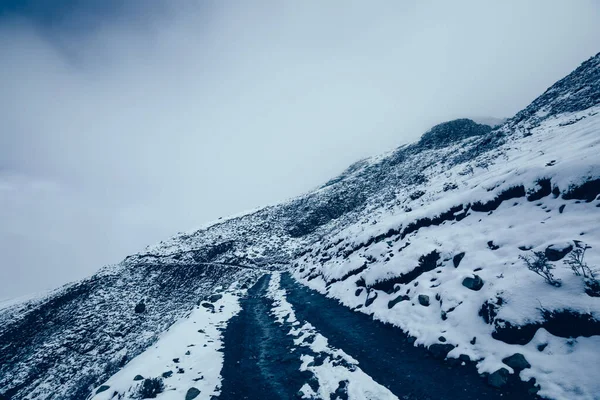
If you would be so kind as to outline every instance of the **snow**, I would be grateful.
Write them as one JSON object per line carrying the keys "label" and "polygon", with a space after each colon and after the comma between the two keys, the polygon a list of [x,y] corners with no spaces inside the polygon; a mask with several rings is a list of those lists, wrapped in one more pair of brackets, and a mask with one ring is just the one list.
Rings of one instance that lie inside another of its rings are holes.
{"label": "snow", "polygon": [[304,394],[303,398],[314,399],[327,399],[335,392],[341,381],[348,381],[348,399],[353,400],[359,400],[398,399],[389,390],[376,382],[358,367],[358,361],[354,359],[343,351],[330,346],[326,337],[319,333],[310,323],[298,321],[291,305],[286,299],[286,291],[280,287],[280,273],[276,272],[272,275],[266,295],[274,301],[272,313],[278,323],[282,324],[286,323],[292,325],[289,334],[295,337],[294,342],[296,346],[307,347],[315,354],[325,354],[327,359],[320,365],[314,365],[314,356],[305,354],[301,355],[302,364],[300,368],[301,371],[310,371],[317,380],[320,385],[317,393],[307,384],[304,385],[301,390]]}
{"label": "snow", "polygon": [[144,380],[134,381],[133,379],[137,374],[145,378],[156,378],[168,371],[172,371],[172,376],[163,380],[165,388],[163,393],[158,394],[157,398],[166,400],[171,399],[182,399],[190,388],[194,387],[200,390],[198,400],[209,399],[218,393],[221,380],[220,373],[223,361],[221,330],[225,327],[228,320],[240,311],[239,299],[247,291],[231,289],[221,294],[223,297],[214,303],[214,313],[209,309],[199,305],[186,317],[173,324],[159,339],[154,345],[128,363],[125,367],[101,385],[111,386],[108,390],[90,397],[95,400],[107,400],[113,398],[115,392],[134,399]]}
{"label": "snow", "polygon": [[[561,288],[548,285],[541,277],[528,270],[519,256],[541,251],[552,245],[560,248],[579,240],[593,247],[586,254],[586,262],[600,273],[600,248],[599,201],[587,202],[546,196],[537,201],[528,201],[523,197],[505,201],[490,213],[470,211],[462,221],[447,221],[437,226],[423,227],[403,238],[398,234],[345,255],[343,250],[352,248],[392,229],[400,230],[419,219],[435,217],[455,206],[490,201],[503,191],[523,184],[527,192],[539,189],[538,180],[547,179],[563,193],[573,186],[600,177],[599,146],[600,106],[580,112],[551,117],[532,129],[529,137],[513,135],[491,155],[485,154],[473,160],[444,169],[436,164],[423,172],[429,179],[421,186],[412,186],[409,191],[422,190],[426,194],[413,201],[401,187],[397,194],[398,206],[371,209],[362,220],[326,238],[308,254],[296,262],[295,278],[306,285],[382,321],[392,323],[416,338],[415,345],[430,346],[443,336],[456,347],[447,357],[456,358],[463,353],[476,360],[479,373],[491,373],[503,367],[514,373],[501,359],[521,352],[533,367],[520,372],[521,380],[535,378],[542,396],[558,400],[600,400],[600,337],[560,338],[540,328],[532,341],[525,345],[508,344],[493,338],[494,325],[488,324],[478,315],[483,303],[501,297],[505,302],[499,307],[496,319],[518,325],[543,321],[543,311],[569,311],[590,315],[600,321],[600,298],[588,296],[584,291],[584,282],[560,261],[553,262],[555,275],[562,283]],[[368,286],[409,272],[417,266],[419,258],[434,251],[440,252],[440,265],[406,284],[398,285],[399,290],[391,295],[379,290],[373,304],[366,307],[367,289],[356,296],[356,281],[361,277]],[[483,278],[484,286],[478,292],[462,286],[462,280],[475,274]],[[364,265],[369,266],[366,270],[343,281],[335,281]],[[452,257],[462,251],[466,254],[458,268],[453,267]],[[410,300],[400,302],[390,309],[387,302],[405,294]],[[418,296],[422,294],[430,296],[431,306],[419,305]],[[443,191],[446,182],[456,182],[457,190]],[[544,351],[539,351],[536,343],[549,343]],[[494,250],[487,242],[500,247]],[[320,261],[326,255],[332,259]],[[524,246],[532,251],[519,250]]]}

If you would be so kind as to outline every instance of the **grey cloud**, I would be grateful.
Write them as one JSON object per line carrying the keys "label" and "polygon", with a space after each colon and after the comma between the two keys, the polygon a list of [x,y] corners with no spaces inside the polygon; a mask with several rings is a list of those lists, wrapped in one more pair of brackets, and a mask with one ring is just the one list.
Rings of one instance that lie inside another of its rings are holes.
{"label": "grey cloud", "polygon": [[150,9],[139,7],[100,13],[87,31],[60,24],[50,32],[26,14],[5,13],[0,22],[0,162],[1,250],[4,255],[0,270],[0,298],[51,287],[90,274],[103,264],[115,262],[153,242],[220,216],[279,201],[315,187],[357,160],[415,139],[434,123],[462,116],[510,116],[598,50],[600,6],[590,0],[575,3],[554,1],[460,2],[420,1],[368,3],[355,1],[313,2],[213,2],[164,2]]}

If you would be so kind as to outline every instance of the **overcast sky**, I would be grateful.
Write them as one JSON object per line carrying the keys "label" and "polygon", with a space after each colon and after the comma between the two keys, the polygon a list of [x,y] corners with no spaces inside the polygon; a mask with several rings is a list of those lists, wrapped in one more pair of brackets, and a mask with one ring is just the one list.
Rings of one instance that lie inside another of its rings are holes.
{"label": "overcast sky", "polygon": [[600,50],[600,4],[596,1],[422,1],[249,1],[1,0],[0,9],[0,299],[51,288],[91,274],[104,264],[115,263],[155,242],[218,217],[290,198],[321,184],[359,158],[383,152],[415,139],[436,122],[464,116],[512,116],[553,83]]}

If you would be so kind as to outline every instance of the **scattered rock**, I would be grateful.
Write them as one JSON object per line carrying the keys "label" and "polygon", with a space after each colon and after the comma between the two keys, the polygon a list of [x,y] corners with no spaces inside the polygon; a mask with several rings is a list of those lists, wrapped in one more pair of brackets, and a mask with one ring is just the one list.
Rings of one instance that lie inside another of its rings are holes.
{"label": "scattered rock", "polygon": [[427,307],[430,305],[430,301],[429,296],[422,294],[418,296],[418,300],[421,305]]}
{"label": "scattered rock", "polygon": [[493,241],[488,241],[487,243],[488,247],[492,250],[496,250],[500,248],[499,246],[495,245]]}
{"label": "scattered rock", "polygon": [[559,209],[559,213],[561,214],[563,213],[566,206],[566,204],[565,206],[564,204],[560,206]]}
{"label": "scattered rock", "polygon": [[409,300],[411,299],[407,296],[405,295],[401,295],[390,301],[388,303],[388,309],[390,309],[400,302]]}
{"label": "scattered rock", "polygon": [[547,247],[544,253],[549,261],[558,261],[565,257],[567,254],[573,250],[573,246],[569,243],[564,243],[566,244],[562,244],[556,245],[554,244]]}
{"label": "scattered rock", "polygon": [[542,351],[546,350],[545,349],[548,345],[548,343],[542,343],[537,346],[538,351],[542,352]]}
{"label": "scattered rock", "polygon": [[362,293],[363,289],[364,288],[358,288],[355,292],[355,296],[359,296]]}
{"label": "scattered rock", "polygon": [[175,363],[179,363],[180,361],[180,359],[178,358],[174,358],[173,361]]}
{"label": "scattered rock", "polygon": [[209,297],[208,296],[208,301],[212,302],[212,303],[216,302],[222,298],[223,297],[222,294],[214,294]]}
{"label": "scattered rock", "polygon": [[185,355],[187,356],[191,354],[192,353],[188,350],[189,351],[186,351]]}
{"label": "scattered rock", "polygon": [[143,313],[146,311],[146,306],[142,301],[135,306],[134,312],[138,314]]}
{"label": "scattered rock", "polygon": [[214,305],[212,303],[206,302],[202,302],[201,305],[206,308],[214,312]]}
{"label": "scattered rock", "polygon": [[136,375],[133,379],[135,381],[145,380],[144,379],[144,377],[140,375]]}
{"label": "scattered rock", "polygon": [[330,395],[331,400],[332,399],[347,399],[348,397],[348,381],[344,380],[345,381],[339,381],[338,386],[334,393]]}
{"label": "scattered rock", "polygon": [[196,398],[201,392],[197,388],[193,387],[192,387],[187,391],[186,395],[185,400],[191,400]]}
{"label": "scattered rock", "polygon": [[447,339],[443,336],[440,336],[438,339],[439,341],[443,343],[446,342]]}
{"label": "scattered rock", "polygon": [[456,269],[460,264],[465,255],[465,252],[463,252],[456,254],[453,258],[453,264]]}
{"label": "scattered rock", "polygon": [[378,296],[378,294],[375,290],[373,293],[373,295],[369,294],[365,302],[365,307],[367,307],[371,305],[375,300]]}
{"label": "scattered rock", "polygon": [[139,397],[143,399],[152,398],[156,398],[158,394],[164,392],[164,385],[162,379],[158,378],[153,378],[151,379],[146,379],[144,380],[139,392]]}
{"label": "scattered rock", "polygon": [[482,279],[477,275],[474,275],[474,277],[467,277],[463,279],[462,285],[471,290],[477,291],[481,289],[482,288],[484,283]]}
{"label": "scattered rock", "polygon": [[493,387],[497,388],[501,388],[505,386],[508,382],[510,376],[509,371],[505,368],[500,368],[500,369],[496,371],[488,376],[488,384]]}
{"label": "scattered rock", "polygon": [[516,353],[508,357],[503,359],[502,362],[510,367],[517,372],[519,372],[526,368],[530,368],[531,366],[522,353]]}
{"label": "scattered rock", "polygon": [[96,394],[103,392],[109,389],[111,387],[107,385],[103,385],[101,386],[96,390]]}
{"label": "scattered rock", "polygon": [[470,362],[471,360],[469,356],[465,354],[461,354],[459,357],[459,360],[465,362]]}
{"label": "scattered rock", "polygon": [[170,369],[169,371],[163,372],[162,375],[163,378],[168,378],[172,376],[173,374],[173,373]]}
{"label": "scattered rock", "polygon": [[444,344],[436,343],[431,345],[428,349],[432,356],[437,359],[445,359],[448,353],[453,350],[455,346],[451,344]]}
{"label": "scattered rock", "polygon": [[470,344],[475,345],[476,343],[477,338],[475,337],[474,336],[470,342]]}

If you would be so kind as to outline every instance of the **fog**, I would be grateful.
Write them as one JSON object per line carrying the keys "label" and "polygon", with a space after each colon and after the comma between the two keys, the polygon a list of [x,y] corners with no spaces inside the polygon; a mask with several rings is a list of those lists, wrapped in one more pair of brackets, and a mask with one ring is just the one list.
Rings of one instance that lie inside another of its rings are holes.
{"label": "fog", "polygon": [[91,274],[104,264],[115,263],[157,241],[219,217],[287,199],[318,186],[357,160],[415,140],[433,124],[458,117],[511,117],[552,84],[600,50],[600,4],[594,1],[386,1],[378,2],[348,1],[116,1],[72,0],[60,2],[6,0],[0,7],[0,293],[0,299],[48,289]]}

